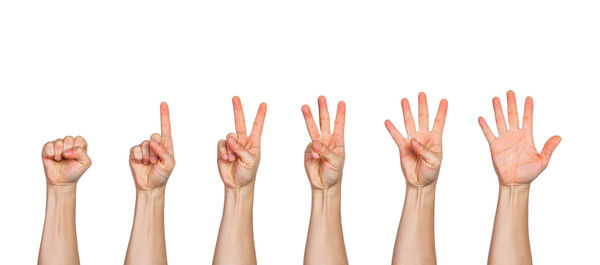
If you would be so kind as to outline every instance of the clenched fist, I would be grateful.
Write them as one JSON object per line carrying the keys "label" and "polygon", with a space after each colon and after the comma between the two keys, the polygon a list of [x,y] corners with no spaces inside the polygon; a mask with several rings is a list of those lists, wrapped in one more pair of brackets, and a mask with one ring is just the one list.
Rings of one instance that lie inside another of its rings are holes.
{"label": "clenched fist", "polygon": [[75,138],[68,136],[63,139],[58,139],[54,141],[48,142],[44,145],[42,153],[42,159],[48,184],[60,186],[61,185],[75,185],[79,179],[91,165],[93,163],[87,154],[87,142],[83,137],[79,136]]}
{"label": "clenched fist", "polygon": [[302,105],[302,112],[305,120],[309,135],[312,141],[307,147],[305,151],[305,169],[313,189],[325,190],[335,185],[341,183],[343,168],[345,159],[344,138],[345,115],[346,107],[342,100],[338,104],[333,133],[331,133],[330,119],[325,96],[320,96],[318,99],[320,122],[320,132],[314,120],[309,105]]}
{"label": "clenched fist", "polygon": [[250,135],[247,135],[244,115],[242,106],[239,97],[235,96],[232,100],[234,113],[236,133],[229,133],[225,140],[218,141],[217,158],[218,167],[221,178],[227,188],[240,188],[254,183],[260,160],[260,143],[263,126],[267,108],[265,103],[260,104]]}
{"label": "clenched fist", "polygon": [[130,156],[129,163],[137,189],[146,191],[165,186],[170,175],[175,165],[174,155],[168,105],[164,102],[160,104],[161,122],[161,134],[155,133],[151,135],[150,140],[144,140],[141,144],[133,146],[130,151]]}

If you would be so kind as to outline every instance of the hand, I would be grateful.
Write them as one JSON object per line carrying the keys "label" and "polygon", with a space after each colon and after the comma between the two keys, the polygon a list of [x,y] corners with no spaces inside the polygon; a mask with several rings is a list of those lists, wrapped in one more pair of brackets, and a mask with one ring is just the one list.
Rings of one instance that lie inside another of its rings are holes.
{"label": "hand", "polygon": [[345,157],[344,140],[345,113],[346,109],[345,103],[341,100],[338,104],[333,133],[332,135],[330,131],[330,122],[326,99],[323,95],[318,98],[320,122],[320,133],[315,123],[309,105],[302,105],[302,112],[305,120],[309,135],[312,140],[308,145],[305,151],[305,169],[313,189],[325,190],[335,185],[339,186],[341,182]]}
{"label": "hand", "polygon": [[87,154],[87,142],[83,137],[79,136],[75,138],[68,136],[63,139],[58,139],[54,141],[48,142],[44,145],[42,153],[42,159],[48,184],[57,186],[66,185],[75,185],[79,179],[87,169],[91,166],[92,162]]}
{"label": "hand", "polygon": [[136,186],[138,190],[148,191],[165,186],[171,173],[174,168],[175,164],[170,122],[168,105],[164,102],[160,104],[161,118],[161,134],[156,133],[152,134],[150,140],[144,140],[140,145],[136,145],[131,148],[129,163]]}
{"label": "hand", "polygon": [[418,98],[419,107],[418,105],[419,131],[416,130],[415,125],[408,100],[404,97],[401,102],[404,117],[404,121],[408,137],[405,139],[389,119],[385,121],[385,126],[395,141],[400,151],[401,165],[402,170],[408,185],[416,187],[421,187],[436,183],[441,165],[442,157],[442,135],[445,122],[448,104],[446,99],[442,99],[439,105],[438,111],[431,132],[429,129],[429,116],[426,95],[421,91]]}
{"label": "hand", "polygon": [[245,118],[240,100],[237,96],[232,98],[234,113],[236,133],[229,133],[225,140],[218,141],[217,162],[220,175],[226,187],[231,188],[239,188],[247,186],[254,183],[260,160],[260,145],[262,130],[266,113],[267,107],[265,103],[261,103],[258,109],[251,133],[248,137],[246,131]]}
{"label": "hand", "polygon": [[490,147],[494,168],[499,179],[500,184],[505,185],[519,185],[531,183],[547,166],[553,152],[561,140],[560,136],[552,136],[545,144],[541,153],[538,153],[533,140],[532,128],[533,116],[533,101],[531,97],[526,97],[522,128],[519,128],[519,120],[514,92],[509,90],[507,94],[508,110],[508,119],[510,128],[507,128],[499,97],[493,98],[493,104],[499,137],[495,137],[483,117],[479,117],[479,123],[488,142]]}

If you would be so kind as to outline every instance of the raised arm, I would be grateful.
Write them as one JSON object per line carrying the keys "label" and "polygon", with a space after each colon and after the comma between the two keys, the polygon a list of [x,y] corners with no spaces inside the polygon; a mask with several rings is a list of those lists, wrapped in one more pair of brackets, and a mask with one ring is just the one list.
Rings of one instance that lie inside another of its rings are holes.
{"label": "raised arm", "polygon": [[155,133],[151,135],[150,140],[145,140],[139,145],[131,147],[129,163],[136,187],[136,202],[133,226],[125,260],[125,265],[162,265],[167,264],[164,224],[164,200],[166,184],[175,164],[168,105],[164,102],[160,104],[161,120],[161,134]]}
{"label": "raised arm", "polygon": [[340,208],[341,204],[341,184],[345,153],[344,146],[345,104],[342,100],[338,104],[333,133],[331,133],[329,114],[325,97],[321,96],[318,100],[320,121],[320,132],[313,118],[310,108],[306,105],[302,106],[302,111],[311,141],[305,151],[305,167],[312,189],[312,205],[310,222],[305,252],[304,265],[333,265],[348,264],[342,229]]}
{"label": "raised arm", "polygon": [[507,95],[509,127],[507,127],[499,98],[494,97],[493,104],[498,132],[497,138],[487,124],[484,118],[479,117],[479,123],[490,146],[493,164],[500,184],[498,203],[489,255],[487,264],[532,264],[532,259],[529,241],[528,226],[528,200],[530,183],[545,169],[554,150],[561,140],[560,136],[553,136],[545,144],[542,150],[539,154],[533,140],[532,128],[533,118],[533,101],[531,97],[526,97],[522,128],[519,128],[519,120],[514,91],[508,91]]}
{"label": "raised arm", "polygon": [[76,184],[79,179],[91,165],[91,161],[87,154],[87,141],[79,135],[75,138],[68,136],[63,139],[58,139],[45,144],[42,151],[42,159],[47,182],[47,193],[46,212],[43,232],[38,261],[38,265],[71,265],[80,264],[77,243],[75,219]]}
{"label": "raised arm", "polygon": [[445,123],[448,104],[446,99],[441,100],[432,130],[429,130],[429,116],[426,95],[421,92],[418,97],[418,113],[419,129],[415,125],[408,100],[405,98],[401,101],[407,137],[404,137],[391,121],[386,120],[385,125],[396,143],[400,153],[401,166],[406,182],[406,188],[404,205],[395,243],[392,264],[436,264],[436,259],[434,233],[434,206],[436,185],[442,159],[442,134]]}
{"label": "raised arm", "polygon": [[219,141],[217,148],[217,162],[220,175],[224,183],[225,189],[224,208],[213,260],[213,264],[220,265],[257,264],[254,244],[252,216],[254,188],[255,180],[260,160],[260,141],[267,108],[265,103],[260,104],[250,135],[246,133],[245,117],[239,97],[233,97],[233,105],[236,133],[229,133],[226,138]]}

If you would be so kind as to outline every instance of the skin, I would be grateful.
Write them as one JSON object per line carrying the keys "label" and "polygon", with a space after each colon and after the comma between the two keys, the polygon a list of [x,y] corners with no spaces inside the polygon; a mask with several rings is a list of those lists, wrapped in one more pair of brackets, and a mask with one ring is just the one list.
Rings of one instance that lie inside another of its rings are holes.
{"label": "skin", "polygon": [[257,264],[254,244],[252,215],[253,209],[254,186],[260,159],[260,145],[262,130],[267,108],[266,103],[261,103],[258,109],[251,133],[247,136],[244,114],[240,100],[237,96],[232,99],[234,114],[236,133],[229,133],[226,138],[219,141],[217,147],[217,161],[219,172],[225,187],[225,194],[223,214],[214,255],[213,264],[227,264],[231,265],[240,264]]}
{"label": "skin", "polygon": [[164,224],[164,199],[166,185],[175,163],[168,105],[163,102],[160,106],[161,120],[161,134],[155,133],[147,140],[131,148],[129,162],[136,188],[136,206],[133,226],[125,260],[125,265],[142,264],[162,265],[167,264]]}
{"label": "skin", "polygon": [[333,133],[331,133],[329,113],[325,97],[321,96],[318,100],[320,123],[320,132],[314,120],[308,104],[301,107],[311,141],[305,151],[305,167],[312,189],[312,203],[311,216],[305,252],[304,264],[308,265],[339,264],[348,264],[347,256],[344,243],[341,220],[341,184],[343,168],[345,159],[344,138],[346,104],[342,100],[338,104]]}
{"label": "skin", "polygon": [[87,142],[82,136],[74,137],[68,136],[63,139],[58,139],[45,144],[42,151],[42,159],[47,182],[47,196],[46,213],[38,261],[39,265],[63,265],[80,264],[77,243],[75,219],[76,184],[79,179],[91,165],[91,161],[87,154]]}
{"label": "skin", "polygon": [[507,127],[499,98],[494,97],[493,104],[499,136],[495,136],[487,124],[484,118],[479,117],[479,123],[490,146],[493,165],[499,181],[499,196],[488,261],[488,264],[532,264],[532,259],[529,240],[528,225],[528,203],[530,183],[546,168],[553,152],[561,140],[560,136],[553,136],[546,142],[541,152],[538,153],[533,140],[532,126],[533,122],[533,98],[527,97],[525,104],[522,127],[519,129],[519,118],[517,110],[515,95],[513,91],[508,91],[507,95],[509,127]]}
{"label": "skin", "polygon": [[429,131],[429,116],[426,95],[421,92],[418,97],[418,113],[419,129],[416,128],[408,100],[404,98],[401,102],[407,135],[406,139],[390,120],[385,120],[385,125],[398,147],[400,154],[401,166],[406,182],[406,189],[404,206],[397,234],[393,255],[392,264],[436,264],[436,258],[434,232],[434,213],[435,191],[442,160],[442,136],[448,105],[446,98],[441,100],[436,117],[433,124],[433,129]]}

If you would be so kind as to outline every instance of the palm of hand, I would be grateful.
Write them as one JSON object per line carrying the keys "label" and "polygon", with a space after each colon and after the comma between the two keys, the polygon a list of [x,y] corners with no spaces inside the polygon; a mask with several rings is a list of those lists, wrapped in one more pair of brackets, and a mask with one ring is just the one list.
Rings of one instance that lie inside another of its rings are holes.
{"label": "palm of hand", "polygon": [[519,128],[519,118],[516,103],[515,95],[513,91],[507,91],[508,115],[509,126],[507,126],[501,104],[499,98],[495,97],[492,102],[495,114],[498,131],[498,136],[496,137],[483,117],[479,117],[479,123],[490,147],[494,168],[499,179],[500,184],[507,185],[525,185],[531,183],[546,167],[554,150],[561,141],[560,136],[553,136],[546,142],[541,152],[539,154],[534,144],[532,131],[533,115],[533,98],[527,97],[525,104],[522,128]]}
{"label": "palm of hand", "polygon": [[415,139],[424,145],[436,155],[439,159],[440,162],[442,158],[442,138],[440,134],[434,131],[429,132],[417,132],[411,136],[406,141],[399,145],[401,160],[401,167],[404,175],[408,183],[413,186],[424,186],[435,182],[438,178],[440,167],[439,165],[432,165],[415,152],[411,146],[411,139]]}
{"label": "palm of hand", "polygon": [[235,156],[235,160],[231,161],[222,159],[218,159],[218,165],[219,171],[226,186],[236,188],[246,186],[254,182],[257,172],[260,159],[260,148],[251,145],[247,143],[244,143],[240,142],[247,150],[251,155],[253,159],[252,161],[242,161],[239,157]]}
{"label": "palm of hand", "polygon": [[319,142],[327,146],[333,156],[337,158],[329,161],[322,157],[314,158],[310,149],[314,149],[313,143],[310,144],[305,155],[305,169],[312,186],[317,188],[324,189],[329,187],[337,183],[341,180],[342,176],[345,153],[344,146],[337,143],[331,136],[327,137],[321,136]]}
{"label": "palm of hand", "polygon": [[522,131],[511,131],[498,137],[490,146],[493,164],[501,184],[527,184],[533,181],[545,168],[545,164],[538,154],[538,152],[529,133]]}

